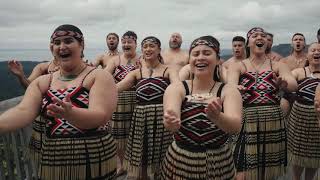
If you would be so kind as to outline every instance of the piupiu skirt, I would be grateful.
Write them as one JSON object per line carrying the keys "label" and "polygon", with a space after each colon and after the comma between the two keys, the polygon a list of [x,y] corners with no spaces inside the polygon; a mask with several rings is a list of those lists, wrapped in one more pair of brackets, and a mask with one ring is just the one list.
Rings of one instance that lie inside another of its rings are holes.
{"label": "piupiu skirt", "polygon": [[130,131],[125,154],[125,158],[124,165],[128,172],[130,177],[139,177],[141,165],[147,167],[148,176],[152,176],[155,174],[159,174],[160,162],[162,161],[169,146],[173,140],[172,133],[165,129],[163,122],[163,104],[152,104],[150,105],[137,105],[134,110],[133,117],[131,124]]}
{"label": "piupiu skirt", "polygon": [[44,180],[76,180],[113,179],[116,174],[116,145],[114,140],[110,134],[102,133],[102,134],[92,135],[88,137],[57,138],[50,138],[48,137],[44,139],[42,148],[41,150],[42,154],[40,162],[38,177]]}
{"label": "piupiu skirt", "polygon": [[288,155],[289,163],[295,165],[303,167],[312,168],[320,168],[320,129],[316,115],[314,105],[313,103],[308,105],[295,101],[292,108],[290,115],[288,119]]}
{"label": "piupiu skirt", "polygon": [[283,175],[285,171],[287,163],[287,141],[284,117],[279,105],[266,105],[262,106],[244,107],[243,112],[243,122],[241,131],[237,140],[234,152],[234,157],[236,168],[238,172],[246,171],[246,179],[263,179],[268,180]]}
{"label": "piupiu skirt", "polygon": [[38,168],[41,157],[41,150],[43,138],[45,137],[45,122],[43,122],[40,116],[33,121],[32,126],[32,130],[30,139],[29,144],[29,157],[30,157],[32,162],[36,169]]}
{"label": "piupiu skirt", "polygon": [[164,160],[161,166],[161,179],[166,180],[227,180],[235,178],[235,168],[233,160],[232,151],[231,147],[227,142],[218,148],[212,149],[207,149],[203,151],[193,151],[187,150],[179,145],[174,141],[168,149]]}
{"label": "piupiu skirt", "polygon": [[135,91],[124,91],[118,94],[118,103],[116,111],[113,113],[112,122],[112,134],[117,143],[117,148],[124,151],[126,146],[128,137],[129,135],[130,125],[132,118],[133,111],[136,103],[136,96]]}

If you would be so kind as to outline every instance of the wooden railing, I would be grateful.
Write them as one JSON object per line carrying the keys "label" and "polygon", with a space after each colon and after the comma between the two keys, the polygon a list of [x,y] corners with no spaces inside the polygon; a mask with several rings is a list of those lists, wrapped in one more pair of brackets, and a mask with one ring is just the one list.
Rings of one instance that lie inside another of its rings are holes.
{"label": "wooden railing", "polygon": [[[26,128],[19,130],[15,132],[2,135],[0,137],[0,180],[29,180],[36,179],[36,170],[35,166],[29,158],[28,155],[28,142],[30,137],[31,127],[26,127]],[[20,102],[22,97],[15,98],[0,102],[0,114],[5,111],[14,106]],[[277,180],[292,180],[292,172],[290,168],[288,168],[288,172],[285,176],[277,178]],[[316,175],[315,180],[320,180],[319,171]]]}
{"label": "wooden railing", "polygon": [[[30,180],[35,179],[36,175],[35,166],[29,158],[28,153],[28,144],[31,130],[30,126],[15,132],[5,134],[0,136],[0,180]],[[19,103],[22,97],[15,98],[0,102],[0,113],[5,111]]]}

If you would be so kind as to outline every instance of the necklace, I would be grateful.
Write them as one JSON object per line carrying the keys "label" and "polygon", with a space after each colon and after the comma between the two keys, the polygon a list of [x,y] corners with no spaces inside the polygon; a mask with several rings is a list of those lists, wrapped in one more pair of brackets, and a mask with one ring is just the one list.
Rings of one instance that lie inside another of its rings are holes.
{"label": "necklace", "polygon": [[117,51],[109,51],[108,54],[107,52],[108,56],[114,56],[119,54],[120,53],[116,50]]}
{"label": "necklace", "polygon": [[58,80],[63,81],[71,81],[77,78],[87,67],[87,65],[85,65],[80,71],[79,73],[75,74],[67,75],[63,75],[61,71],[60,69],[60,77],[59,75]]}
{"label": "necklace", "polygon": [[149,71],[149,77],[152,77],[152,75],[154,71],[160,63],[159,63],[154,67],[150,67],[152,68],[147,67]]}
{"label": "necklace", "polygon": [[211,98],[213,94],[212,95],[212,91],[215,86],[216,82],[214,82],[214,83],[210,89],[208,93],[204,93],[198,94],[200,93],[196,94],[193,94],[193,80],[191,80],[191,94],[192,95],[188,96],[188,100],[191,101],[196,101],[201,102]]}
{"label": "necklace", "polygon": [[299,67],[300,67],[301,64],[305,62],[306,57],[297,58],[297,56],[296,58],[293,54],[291,55],[292,57],[295,61],[296,66]]}
{"label": "necklace", "polygon": [[256,73],[255,76],[255,85],[257,83],[259,72],[261,68],[265,63],[266,59],[262,62],[264,63],[262,63],[256,67],[257,66],[254,66],[252,62],[253,60],[254,59],[249,59],[250,65],[252,66]]}

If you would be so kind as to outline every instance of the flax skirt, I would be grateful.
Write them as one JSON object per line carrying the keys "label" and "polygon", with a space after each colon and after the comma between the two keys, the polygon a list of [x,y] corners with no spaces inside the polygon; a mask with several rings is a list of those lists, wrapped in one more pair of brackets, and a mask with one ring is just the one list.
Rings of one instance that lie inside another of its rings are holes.
{"label": "flax skirt", "polygon": [[244,107],[243,112],[243,117],[242,128],[236,143],[234,154],[234,159],[237,171],[239,172],[246,171],[246,179],[252,180],[260,179],[264,179],[266,180],[273,179],[284,174],[287,163],[287,156],[286,133],[283,115],[279,105],[268,105],[264,106]]}
{"label": "flax skirt", "polygon": [[36,169],[39,165],[39,161],[41,158],[41,148],[43,139],[45,135],[45,123],[42,121],[40,116],[33,121],[32,126],[32,132],[29,143],[29,154],[32,162]]}
{"label": "flax skirt", "polygon": [[164,128],[163,121],[163,104],[152,104],[150,105],[136,105],[133,115],[133,119],[131,123],[130,131],[125,154],[125,158],[124,165],[128,172],[129,176],[134,177],[139,177],[141,165],[147,167],[148,176],[151,176],[155,174],[159,174],[160,163],[164,157],[168,147],[173,140],[172,134]]}
{"label": "flax skirt", "polygon": [[42,149],[41,148],[42,156],[40,162],[38,175],[39,179],[48,180],[77,180],[108,179],[113,179],[116,173],[116,145],[114,140],[110,134],[105,134],[103,135],[99,135],[87,137],[75,138],[44,138]]}
{"label": "flax skirt", "polygon": [[167,151],[166,155],[161,167],[161,179],[166,180],[227,180],[235,178],[235,169],[232,154],[232,150],[227,142],[219,148],[210,150],[207,150],[203,152],[192,152],[184,149],[178,146],[175,141],[174,141]]}
{"label": "flax skirt", "polygon": [[135,91],[124,91],[118,95],[118,103],[117,108],[113,115],[112,120],[112,134],[117,143],[117,148],[124,151],[126,146],[127,140],[129,133],[130,123],[132,119],[133,110],[136,103],[136,96]]}
{"label": "flax skirt", "polygon": [[303,167],[312,168],[320,168],[320,127],[319,127],[315,112],[314,105],[305,105],[295,101],[292,108],[290,115],[288,119],[288,153],[289,163],[295,165]]}

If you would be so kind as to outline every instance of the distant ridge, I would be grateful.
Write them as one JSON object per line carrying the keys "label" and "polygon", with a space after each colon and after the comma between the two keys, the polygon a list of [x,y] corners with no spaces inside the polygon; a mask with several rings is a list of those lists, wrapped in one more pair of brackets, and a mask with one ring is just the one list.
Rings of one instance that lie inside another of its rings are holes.
{"label": "distant ridge", "polygon": [[[20,85],[17,79],[14,75],[9,72],[7,65],[7,61],[3,61],[5,62],[0,62],[0,80],[1,84],[0,93],[0,101],[1,101],[22,95],[23,95],[25,91],[23,87],[21,86]],[[24,68],[26,75],[27,76],[31,73],[32,69],[40,62],[27,61],[23,61],[21,62]]]}
{"label": "distant ridge", "polygon": [[[0,62],[0,81],[2,86],[0,89],[0,101],[1,101],[15,97],[19,96],[24,94],[24,88],[20,86],[20,85],[16,77],[9,72],[7,66],[7,61],[2,61],[4,62]],[[274,51],[278,53],[284,57],[288,56],[291,52],[291,45],[289,44],[278,44],[280,45],[276,45],[271,49]],[[31,73],[32,69],[40,62],[28,61],[22,61],[23,67],[24,65],[24,70],[27,76]],[[230,49],[223,49],[221,53],[221,58],[225,60],[229,59],[232,55],[232,50]]]}

